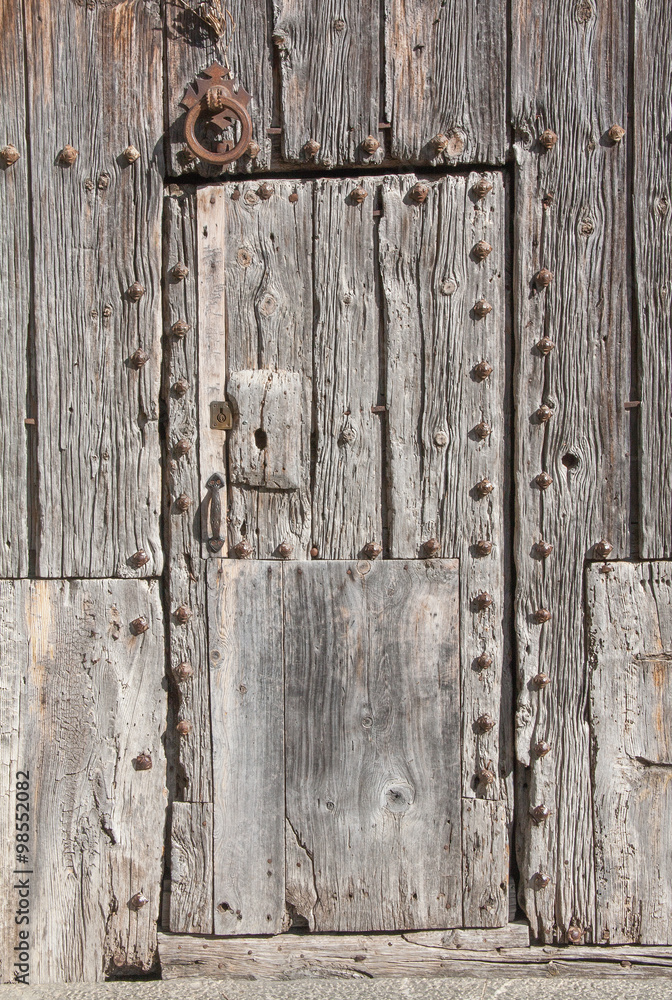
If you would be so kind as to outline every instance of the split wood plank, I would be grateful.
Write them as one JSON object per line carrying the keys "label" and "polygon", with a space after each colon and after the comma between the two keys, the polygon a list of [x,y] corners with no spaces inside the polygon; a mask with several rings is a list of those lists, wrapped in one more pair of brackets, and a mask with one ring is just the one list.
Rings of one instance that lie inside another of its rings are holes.
{"label": "split wood plank", "polygon": [[274,934],[282,930],[285,910],[285,804],[284,753],[282,565],[273,561],[208,560],[208,595],[210,630],[210,669],[214,788],[214,890],[214,930],[216,934]]}
{"label": "split wood plank", "polygon": [[25,418],[34,418],[34,412],[27,412],[26,405],[28,387],[27,350],[30,313],[30,246],[29,159],[26,138],[26,109],[23,18],[21,2],[7,0],[0,15],[0,77],[3,81],[3,98],[0,104],[0,147],[13,146],[21,158],[12,164],[0,158],[0,276],[0,341],[3,360],[3,389],[0,395],[0,425],[2,429],[0,456],[0,577],[21,577],[29,575],[29,512],[34,501],[32,484],[28,482],[28,447],[34,447],[35,427],[24,423]]}
{"label": "split wood plank", "polygon": [[312,913],[303,914],[316,931],[351,931],[459,926],[462,921],[459,713],[459,582],[457,561],[314,562],[284,569],[286,801],[287,817],[297,842],[312,864],[311,877],[317,898]]}
{"label": "split wood plank", "polygon": [[613,943],[672,944],[672,861],[668,836],[672,823],[672,564],[664,562],[646,563],[614,563],[610,575],[593,566],[587,569],[587,610],[591,660],[590,693],[590,719],[592,743],[597,903],[596,940]]}
{"label": "split wood plank", "polygon": [[[379,21],[380,5],[377,0],[343,0],[337,4],[307,4],[292,0],[274,0],[273,41],[279,56],[281,80],[282,154],[285,161],[311,163],[326,168],[359,162],[366,156],[361,144],[370,135],[377,136],[379,117]],[[319,148],[314,156],[304,148],[311,139]]]}
{"label": "split wood plank", "polygon": [[[167,407],[166,537],[168,569],[167,586],[171,614],[169,622],[169,654],[172,685],[178,707],[167,735],[168,758],[176,762],[177,773],[169,772],[172,794],[179,800],[200,803],[212,802],[212,751],[209,693],[206,575],[201,561],[201,512],[198,499],[208,493],[201,493],[199,460],[209,443],[199,433],[199,397],[208,385],[207,374],[199,374],[199,347],[202,341],[210,347],[218,315],[214,302],[210,310],[202,310],[202,287],[209,274],[207,259],[198,253],[196,196],[194,190],[174,188],[166,196],[164,210],[164,315],[167,333],[164,366],[163,394]],[[190,268],[186,279],[170,281],[168,275],[177,262]],[[178,621],[173,613],[182,606],[193,612],[186,624]],[[185,336],[177,336],[171,332],[177,322],[189,326]],[[175,728],[180,721],[192,725],[189,733],[181,736]],[[181,440],[191,445],[183,454],[177,446]],[[207,304],[216,297],[214,290]]]}
{"label": "split wood plank", "polygon": [[173,802],[170,835],[170,872],[168,929],[174,933],[213,934],[213,805],[208,803]]}
{"label": "split wood plank", "polygon": [[[379,324],[373,214],[378,179],[366,178],[356,183],[352,180],[319,180],[314,183],[314,286],[315,317],[314,348],[314,451],[312,509],[313,541],[322,559],[355,559],[367,543],[382,541],[382,428],[379,415],[372,413],[372,407],[379,404]],[[363,202],[357,204],[350,194],[357,185],[367,193]]]}
{"label": "split wood plank", "polygon": [[[501,175],[491,173],[447,178],[428,184],[428,195],[423,205],[414,205],[408,194],[417,181],[414,175],[384,179],[379,251],[383,298],[386,371],[388,488],[386,499],[390,556],[411,559],[425,554],[424,543],[436,538],[440,555],[460,559],[463,759],[463,796],[501,798],[507,795],[504,778],[511,771],[505,720],[499,722],[502,690],[504,596],[503,565],[505,539],[503,534],[505,409],[504,400],[505,350],[505,300],[504,277],[505,191]],[[498,722],[490,732],[481,732],[475,721],[486,713]],[[475,259],[473,248],[481,240],[494,248],[483,261]],[[480,499],[474,487],[485,478],[494,484],[493,493]],[[479,611],[473,602],[480,592],[492,596],[492,608]],[[483,178],[493,189],[481,200],[474,194],[474,185]],[[481,539],[492,543],[491,553],[480,557],[474,544]],[[474,369],[485,360],[494,370],[480,381]],[[497,780],[489,786],[478,779],[478,772],[491,769]],[[473,308],[482,299],[492,310],[479,319]],[[478,669],[476,661],[483,652],[493,659],[490,668]],[[482,421],[491,429],[484,439],[478,437],[476,428]]]}
{"label": "split wood plank", "polygon": [[672,28],[667,7],[663,1],[634,5],[633,139],[634,155],[633,208],[636,303],[639,326],[641,366],[637,399],[641,399],[641,433],[639,455],[639,500],[641,511],[641,557],[651,559],[669,558],[672,554],[672,444],[669,416],[672,406],[672,324],[670,317],[669,261],[672,256],[671,186],[672,158],[668,96],[672,87]]}
{"label": "split wood plank", "polygon": [[463,925],[468,928],[501,927],[507,925],[509,906],[509,854],[506,803],[470,798],[464,798],[462,804],[463,849],[464,867],[463,898]]}
{"label": "split wood plank", "polygon": [[[38,0],[26,3],[26,45],[34,239],[33,259],[39,501],[38,575],[56,577],[151,576],[162,572],[162,554],[159,521],[161,483],[158,414],[161,350],[161,177],[154,148],[162,135],[162,27],[158,6],[137,0],[121,4],[46,6]],[[66,144],[79,151],[71,166],[59,157]],[[141,548],[151,558],[139,569],[129,560]],[[146,290],[139,301],[133,301],[128,289],[137,282]],[[147,362],[136,368],[132,359],[137,348],[147,353]],[[123,154],[130,144],[141,153],[132,164]]]}
{"label": "split wood plank", "polygon": [[[595,897],[586,660],[583,621],[583,564],[602,537],[611,542],[615,555],[629,555],[629,421],[622,402],[629,396],[630,336],[628,311],[627,138],[620,145],[607,138],[612,123],[626,123],[627,73],[605,73],[605,66],[627,66],[629,6],[625,0],[606,5],[581,4],[570,10],[557,0],[533,9],[523,0],[512,5],[512,109],[516,136],[516,209],[514,225],[514,298],[516,426],[516,624],[518,655],[517,755],[522,767],[519,843],[520,901],[540,941],[566,940],[570,924],[585,929],[584,941],[594,940]],[[534,826],[528,817],[526,803],[550,807],[551,819]],[[555,547],[549,558],[541,559],[535,546],[542,538]],[[551,677],[551,685],[538,690],[531,679],[541,671]],[[543,607],[553,614],[549,623],[536,625],[533,614]],[[545,129],[558,134],[557,144],[547,149],[540,140]],[[539,758],[531,749],[540,740],[551,744],[550,753]],[[545,356],[535,345],[545,336],[557,346]],[[553,484],[542,490],[534,480],[542,471],[550,475]],[[534,874],[549,874],[551,885],[535,889]],[[542,404],[553,410],[550,421],[540,421],[536,414]],[[545,268],[555,275],[546,287],[535,277]],[[567,78],[572,86],[557,86]]]}
{"label": "split wood plank", "polygon": [[[250,172],[256,169],[269,169],[271,153],[271,140],[267,133],[272,122],[273,106],[273,75],[266,0],[227,0],[226,6],[231,13],[235,27],[228,20],[225,32],[220,37],[195,13],[199,5],[195,0],[185,0],[185,3],[167,3],[164,10],[166,115],[164,147],[167,174],[173,178],[194,171],[206,178],[229,172]],[[187,89],[214,61],[226,66],[227,57],[235,79],[252,97],[248,109],[252,119],[252,138],[261,148],[256,158],[246,155],[226,168],[208,164],[192,156],[185,140],[184,130],[186,111],[179,106]]]}
{"label": "split wood plank", "polygon": [[[411,163],[428,162],[438,165],[462,162],[495,164],[504,163],[508,150],[506,92],[508,26],[506,2],[499,0],[483,4],[450,0],[437,6],[421,0],[385,0],[385,50],[386,66],[385,117],[391,124],[391,154],[393,159]],[[439,153],[431,140],[438,135],[448,140],[445,148]]]}
{"label": "split wood plank", "polygon": [[[29,851],[25,877],[29,882],[30,924],[12,926],[15,947],[22,925],[30,929],[28,983],[102,981],[107,976],[149,971],[155,964],[166,801],[165,764],[162,742],[166,719],[162,609],[157,581],[2,581],[2,677],[15,672],[21,689],[18,711],[7,725],[12,738],[3,740],[2,774],[10,774],[12,806],[20,801],[16,773],[28,771]],[[19,890],[13,881],[2,901],[2,913],[14,913],[19,904]],[[13,981],[14,950],[2,955],[3,981]],[[147,620],[148,630],[135,636],[129,624],[141,615]],[[138,754],[149,754],[153,765],[149,770],[136,768]],[[132,897],[141,892],[148,900],[136,909]],[[1,840],[14,841],[13,824]],[[11,693],[11,682],[2,681],[5,693]]]}
{"label": "split wood plank", "polygon": [[431,932],[421,935],[317,935],[295,934],[272,938],[202,939],[186,936],[159,934],[159,949],[163,979],[198,977],[286,980],[331,976],[378,978],[421,976],[462,976],[488,979],[536,976],[542,978],[565,975],[571,979],[617,977],[635,978],[658,976],[669,977],[672,966],[672,949],[632,947],[500,947],[494,944],[492,951],[451,949],[440,945],[441,932],[435,932],[436,944],[431,943]]}
{"label": "split wood plank", "polygon": [[[284,543],[291,546],[293,559],[307,559],[310,546],[310,446],[313,367],[312,183],[274,180],[271,198],[261,198],[256,181],[224,185],[225,222],[224,227],[224,275],[227,340],[225,371],[220,372],[224,389],[227,374],[248,369],[296,372],[301,378],[301,411],[300,430],[292,444],[298,454],[300,481],[299,490],[271,491],[231,486],[229,493],[229,544],[233,546],[246,537],[260,559],[277,557],[277,547]],[[210,225],[206,198],[200,202],[199,225]],[[202,474],[207,478],[211,470],[202,461]]]}

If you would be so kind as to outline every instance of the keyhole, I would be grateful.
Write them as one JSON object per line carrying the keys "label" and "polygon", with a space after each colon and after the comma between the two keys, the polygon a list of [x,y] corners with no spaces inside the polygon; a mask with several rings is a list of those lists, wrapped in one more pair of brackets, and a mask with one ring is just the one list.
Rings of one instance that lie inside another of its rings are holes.
{"label": "keyhole", "polygon": [[257,429],[254,434],[255,442],[259,450],[264,450],[267,446],[267,435],[265,431],[261,429]]}

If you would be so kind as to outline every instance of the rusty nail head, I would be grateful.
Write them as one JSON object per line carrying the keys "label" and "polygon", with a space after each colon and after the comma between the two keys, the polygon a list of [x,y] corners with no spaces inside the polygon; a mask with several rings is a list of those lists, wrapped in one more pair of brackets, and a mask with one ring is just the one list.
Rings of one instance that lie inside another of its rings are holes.
{"label": "rusty nail head", "polygon": [[536,345],[537,349],[542,355],[546,356],[555,348],[555,344],[547,337],[543,337],[538,341]]}
{"label": "rusty nail head", "polygon": [[608,135],[611,140],[615,143],[620,142],[623,138],[625,134],[625,129],[618,124],[613,124],[608,131]]}
{"label": "rusty nail head", "polygon": [[484,240],[479,240],[474,246],[472,251],[475,258],[480,261],[484,260],[492,251],[492,246]]}
{"label": "rusty nail head", "polygon": [[265,201],[270,199],[273,195],[275,190],[273,185],[268,182],[263,182],[257,190],[257,193],[260,198]]}
{"label": "rusty nail head", "polygon": [[152,759],[150,753],[139,753],[135,760],[135,769],[139,771],[144,771],[152,768]]}
{"label": "rusty nail head", "polygon": [[235,557],[241,559],[250,557],[253,552],[253,547],[245,538],[234,545],[232,550]]}
{"label": "rusty nail head", "polygon": [[422,547],[424,555],[431,558],[438,554],[440,545],[438,539],[434,538],[430,538],[424,542]]}
{"label": "rusty nail head", "polygon": [[308,159],[314,158],[318,152],[320,148],[320,144],[315,140],[311,138],[305,144],[303,148],[305,154]]}
{"label": "rusty nail head", "polygon": [[447,136],[442,133],[438,133],[431,139],[430,144],[435,150],[436,155],[439,155],[445,151],[448,146],[449,140]]}
{"label": "rusty nail head", "polygon": [[537,624],[543,624],[549,621],[552,616],[550,610],[543,608],[541,608],[534,611],[532,615],[533,621]]}
{"label": "rusty nail head", "polygon": [[492,550],[493,545],[490,540],[481,539],[476,541],[474,548],[476,553],[479,557],[483,557],[489,555]]}
{"label": "rusty nail head", "polygon": [[546,888],[550,884],[551,880],[550,876],[541,872],[536,872],[533,877],[533,883],[535,889],[541,889]]}
{"label": "rusty nail head", "polygon": [[550,284],[554,277],[554,275],[548,268],[541,268],[535,276],[535,283],[538,288],[547,288]]}
{"label": "rusty nail head", "polygon": [[494,369],[487,361],[483,360],[474,367],[473,372],[478,381],[483,381],[491,375]]}
{"label": "rusty nail head", "polygon": [[423,182],[416,182],[411,188],[408,193],[409,199],[416,204],[424,204],[429,193],[429,186]]}
{"label": "rusty nail head", "polygon": [[177,623],[181,625],[185,625],[189,622],[193,615],[193,611],[185,605],[179,605],[174,612],[174,618]]}
{"label": "rusty nail head", "polygon": [[148,620],[145,616],[139,616],[139,617],[130,622],[130,630],[133,635],[140,635],[148,631],[150,627]]}
{"label": "rusty nail head", "polygon": [[611,543],[606,539],[602,539],[596,543],[593,550],[596,558],[601,559],[606,559],[611,554],[613,547]]}
{"label": "rusty nail head", "polygon": [[495,774],[490,768],[486,767],[481,767],[477,773],[478,778],[481,783],[485,785],[491,785],[495,782],[496,778]]}
{"label": "rusty nail head", "polygon": [[185,279],[189,275],[189,270],[187,266],[181,262],[177,262],[174,266],[171,271],[174,281],[180,281]]}
{"label": "rusty nail head", "polygon": [[534,754],[538,757],[542,757],[546,755],[551,751],[551,747],[549,743],[543,740],[540,740],[534,745],[533,750]]}
{"label": "rusty nail head", "polygon": [[583,936],[583,930],[579,926],[573,925],[568,929],[567,934],[568,940],[573,944],[578,944],[581,940]]}
{"label": "rusty nail head", "polygon": [[150,558],[147,554],[144,549],[138,549],[131,557],[131,562],[134,567],[139,568],[147,564]]}
{"label": "rusty nail head", "polygon": [[251,140],[247,147],[246,152],[251,159],[255,159],[261,151],[261,146],[255,140]]}
{"label": "rusty nail head", "polygon": [[145,289],[140,283],[136,281],[129,288],[127,293],[130,300],[136,302],[140,300],[145,293]]}
{"label": "rusty nail head", "polygon": [[181,378],[174,383],[172,387],[173,393],[179,398],[184,396],[188,390],[189,386],[188,382],[185,379]]}
{"label": "rusty nail head", "polygon": [[146,905],[150,901],[142,892],[138,892],[133,895],[130,901],[130,905],[134,910],[138,910]]}
{"label": "rusty nail head", "polygon": [[374,560],[380,556],[382,552],[382,545],[377,542],[372,541],[365,544],[362,551],[364,558],[371,561]]}
{"label": "rusty nail head", "polygon": [[356,204],[361,204],[367,197],[368,193],[363,186],[359,185],[350,192],[350,197],[352,201]]}
{"label": "rusty nail head", "polygon": [[179,681],[183,682],[189,679],[193,676],[193,669],[191,663],[184,661],[178,664],[175,668],[175,675]]}
{"label": "rusty nail head", "polygon": [[537,410],[535,415],[538,422],[540,423],[544,423],[550,420],[553,414],[552,409],[546,405],[541,405]]}
{"label": "rusty nail head", "polygon": [[138,160],[141,154],[134,145],[130,145],[124,150],[123,155],[129,164],[134,162]]}
{"label": "rusty nail head", "polygon": [[62,164],[68,166],[72,166],[78,157],[78,151],[73,146],[66,144],[61,151],[59,155],[59,159]]}
{"label": "rusty nail head", "polygon": [[20,154],[17,148],[12,144],[8,144],[0,149],[0,157],[5,166],[10,166],[17,162],[20,157]]}
{"label": "rusty nail head", "polygon": [[288,559],[292,556],[293,548],[288,542],[283,542],[278,545],[277,551],[280,558],[284,559]]}
{"label": "rusty nail head", "polygon": [[551,477],[547,472],[543,471],[536,476],[534,481],[540,490],[546,490],[551,486],[553,481]]}
{"label": "rusty nail head", "polygon": [[479,439],[484,440],[490,435],[491,431],[490,425],[483,421],[475,426],[474,431],[476,435]]}
{"label": "rusty nail head", "polygon": [[191,442],[184,438],[178,440],[175,446],[174,451],[177,456],[184,456],[190,451],[191,447]]}
{"label": "rusty nail head", "polygon": [[546,806],[542,805],[538,805],[530,810],[530,815],[534,821],[534,822],[538,824],[548,819],[550,815],[550,809]]}
{"label": "rusty nail head", "polygon": [[476,720],[476,724],[479,730],[483,732],[490,732],[495,726],[495,720],[490,714],[485,713]]}
{"label": "rusty nail head", "polygon": [[296,203],[298,200],[298,193],[295,191],[289,195],[288,199],[290,203]]}
{"label": "rusty nail head", "polygon": [[493,188],[492,183],[484,178],[482,178],[476,182],[473,188],[473,191],[478,200],[483,199]]}
{"label": "rusty nail head", "polygon": [[173,336],[180,339],[185,337],[191,327],[184,320],[180,319],[181,320],[176,321],[171,328],[171,332]]}
{"label": "rusty nail head", "polygon": [[538,556],[545,559],[552,553],[553,549],[553,545],[543,540],[539,540],[535,545],[535,551]]}
{"label": "rusty nail head", "polygon": [[478,496],[483,498],[493,492],[494,488],[494,484],[486,478],[485,478],[475,484],[475,489]]}
{"label": "rusty nail head", "polygon": [[310,554],[311,558],[317,558],[319,554],[319,550],[316,546],[312,546],[310,550]]}
{"label": "rusty nail head", "polygon": [[474,598],[474,603],[479,612],[489,609],[493,604],[493,598],[488,592],[481,592]]}
{"label": "rusty nail head", "polygon": [[363,150],[369,155],[373,155],[380,147],[380,142],[372,135],[368,135],[364,140],[362,144]]}
{"label": "rusty nail head", "polygon": [[139,348],[130,356],[130,363],[133,368],[137,370],[142,369],[149,359],[149,354],[141,348]]}
{"label": "rusty nail head", "polygon": [[192,730],[192,723],[186,720],[183,720],[177,723],[176,729],[180,735],[188,735]]}
{"label": "rusty nail head", "polygon": [[558,140],[557,134],[550,129],[546,129],[540,134],[539,141],[544,148],[549,149],[553,148],[556,144]]}
{"label": "rusty nail head", "polygon": [[476,665],[479,670],[489,669],[492,665],[493,661],[491,656],[487,653],[483,651],[476,659]]}
{"label": "rusty nail head", "polygon": [[483,298],[481,298],[475,302],[473,308],[475,315],[479,318],[483,318],[491,312],[493,308],[489,302]]}
{"label": "rusty nail head", "polygon": [[532,682],[535,687],[539,689],[543,689],[550,684],[550,678],[546,673],[540,672],[532,678]]}

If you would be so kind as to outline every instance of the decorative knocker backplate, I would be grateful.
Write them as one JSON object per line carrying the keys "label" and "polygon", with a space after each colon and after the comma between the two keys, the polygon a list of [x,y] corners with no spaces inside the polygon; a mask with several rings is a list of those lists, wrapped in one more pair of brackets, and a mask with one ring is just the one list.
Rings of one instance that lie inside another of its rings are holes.
{"label": "decorative knocker backplate", "polygon": [[[199,158],[209,163],[224,165],[234,161],[244,154],[252,138],[252,124],[248,108],[250,96],[241,86],[235,91],[230,71],[214,62],[188,89],[181,103],[187,110],[185,125],[185,139],[191,151]],[[207,149],[198,138],[196,133],[197,123],[200,131],[212,132],[214,149]]]}

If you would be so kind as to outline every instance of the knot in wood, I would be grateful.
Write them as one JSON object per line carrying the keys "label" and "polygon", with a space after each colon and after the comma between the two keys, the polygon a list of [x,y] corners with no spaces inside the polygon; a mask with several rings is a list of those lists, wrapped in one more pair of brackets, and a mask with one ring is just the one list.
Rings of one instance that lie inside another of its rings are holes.
{"label": "knot in wood", "polygon": [[124,150],[123,155],[129,164],[133,163],[139,159],[141,154],[134,145],[130,145]]}
{"label": "knot in wood", "polygon": [[474,488],[478,497],[483,498],[492,493],[494,489],[494,484],[486,478],[476,483]]}
{"label": "knot in wood", "polygon": [[358,205],[362,203],[367,198],[368,193],[363,186],[359,185],[350,192],[350,198],[353,203]]}
{"label": "knot in wood", "polygon": [[490,732],[495,726],[495,719],[489,714],[485,713],[476,720],[476,728],[483,733]]}
{"label": "knot in wood", "polygon": [[437,555],[440,547],[438,539],[434,538],[430,538],[423,543],[422,550],[425,557],[431,558]]}
{"label": "knot in wood", "polygon": [[268,182],[264,182],[258,187],[257,192],[259,198],[265,201],[270,199],[273,195],[275,191],[274,186]]}
{"label": "knot in wood", "polygon": [[593,549],[594,555],[597,559],[606,559],[611,554],[613,547],[611,543],[606,539],[602,539],[595,544]]}
{"label": "knot in wood", "polygon": [[430,145],[433,149],[436,155],[440,155],[447,149],[449,142],[448,136],[442,133],[437,133],[430,141]]}
{"label": "knot in wood", "polygon": [[145,906],[149,901],[148,897],[145,896],[142,892],[138,892],[132,896],[130,901],[130,905],[134,910],[138,910]]}
{"label": "knot in wood", "polygon": [[539,138],[539,142],[545,149],[550,150],[555,146],[558,140],[558,137],[556,133],[550,129],[546,129],[541,134]]}
{"label": "knot in wood", "polygon": [[480,592],[474,599],[474,605],[477,611],[482,611],[489,609],[493,604],[493,597],[487,592]]}
{"label": "knot in wood", "polygon": [[481,422],[474,427],[474,432],[477,438],[484,440],[490,435],[491,431],[490,425],[485,422]]}
{"label": "knot in wood", "polygon": [[234,545],[232,551],[235,557],[240,559],[249,558],[253,553],[253,547],[245,538]]}
{"label": "knot in wood", "polygon": [[434,436],[434,441],[437,447],[445,447],[448,442],[448,438],[447,434],[443,431],[437,431]]}
{"label": "knot in wood", "polygon": [[364,151],[367,155],[373,155],[380,147],[380,142],[373,135],[369,135],[363,140],[362,147]]}
{"label": "knot in wood", "polygon": [[548,558],[553,550],[553,545],[543,540],[541,540],[536,543],[534,548],[537,556],[544,559]]}
{"label": "knot in wood", "polygon": [[145,293],[145,289],[140,283],[136,281],[129,288],[127,292],[128,297],[131,301],[136,302],[140,300]]}
{"label": "knot in wood", "polygon": [[416,204],[423,204],[426,200],[429,193],[429,186],[423,182],[416,182],[411,188],[408,193],[409,200]]}
{"label": "knot in wood", "polygon": [[139,568],[147,564],[150,558],[144,549],[139,549],[131,556],[130,561],[133,567]]}
{"label": "knot in wood", "polygon": [[0,159],[5,166],[10,166],[17,162],[20,157],[20,154],[17,148],[12,144],[8,144],[0,149]]}
{"label": "knot in wood", "polygon": [[282,559],[290,559],[294,548],[288,542],[284,542],[279,544],[277,550],[278,556]]}
{"label": "knot in wood", "polygon": [[180,281],[185,279],[189,275],[189,270],[187,266],[182,262],[177,262],[173,267],[171,273],[174,281]]}
{"label": "knot in wood", "polygon": [[540,890],[546,888],[550,884],[551,880],[550,876],[541,872],[536,872],[533,877],[533,885],[536,890]]}
{"label": "knot in wood", "polygon": [[493,308],[491,304],[485,299],[481,298],[474,303],[473,310],[475,315],[479,318],[483,318],[491,312]]}
{"label": "knot in wood", "polygon": [[538,689],[542,689],[546,687],[550,684],[550,677],[545,673],[539,672],[532,678],[532,682],[534,686]]}
{"label": "knot in wood", "polygon": [[362,550],[362,554],[365,559],[372,561],[379,557],[382,552],[382,545],[374,541],[366,543]]}
{"label": "knot in wood", "polygon": [[129,627],[132,634],[138,636],[148,631],[150,626],[146,616],[140,616],[131,622]]}
{"label": "knot in wood", "polygon": [[493,188],[493,184],[485,178],[482,178],[475,183],[472,189],[475,196],[478,200],[481,200],[487,196],[487,194],[491,192]]}
{"label": "knot in wood", "polygon": [[314,139],[310,138],[305,144],[303,148],[305,155],[307,159],[313,159],[317,154],[320,148],[320,144]]}
{"label": "knot in wood", "polygon": [[473,370],[473,374],[478,381],[483,381],[491,375],[494,369],[487,361],[483,360],[476,365]]}
{"label": "knot in wood", "polygon": [[611,141],[615,143],[619,143],[623,138],[625,134],[625,129],[618,124],[613,124],[608,131],[608,136]]}
{"label": "knot in wood", "polygon": [[551,750],[551,746],[547,741],[541,740],[534,744],[533,748],[533,752],[536,757],[540,758],[547,755]]}
{"label": "knot in wood", "polygon": [[187,393],[189,386],[188,382],[184,378],[180,378],[173,384],[172,389],[173,392],[176,397],[181,398]]}
{"label": "knot in wood", "polygon": [[488,257],[488,256],[492,251],[492,246],[484,240],[480,240],[473,246],[472,253],[476,260],[481,261]]}
{"label": "knot in wood", "polygon": [[494,784],[496,777],[495,773],[490,768],[485,767],[478,769],[477,776],[480,783],[487,786]]}
{"label": "knot in wood", "polygon": [[256,159],[261,151],[261,146],[255,140],[251,140],[247,147],[246,152],[247,156],[252,159]]}
{"label": "knot in wood", "polygon": [[178,733],[183,736],[187,735],[191,732],[193,727],[191,722],[186,720],[181,720],[176,727]]}
{"label": "knot in wood", "polygon": [[535,277],[535,283],[538,289],[542,289],[547,288],[554,278],[554,274],[547,268],[542,268],[537,273]]}
{"label": "knot in wood", "polygon": [[549,621],[552,617],[551,612],[547,609],[543,608],[539,608],[532,613],[532,619],[534,623],[539,624],[543,624]]}
{"label": "knot in wood", "polygon": [[544,805],[538,805],[530,810],[530,816],[537,825],[549,818],[550,814],[550,809]]}
{"label": "knot in wood", "polygon": [[191,663],[187,661],[182,661],[175,667],[174,672],[176,677],[179,682],[184,682],[190,679],[193,675],[193,669]]}
{"label": "knot in wood", "polygon": [[179,605],[174,612],[174,619],[178,625],[185,625],[190,621],[193,616],[193,611],[185,605]]}
{"label": "knot in wood", "polygon": [[191,447],[191,442],[184,438],[177,441],[174,450],[176,456],[181,457],[185,455],[190,451]]}
{"label": "knot in wood", "polygon": [[75,162],[79,154],[77,149],[67,143],[60,152],[59,159],[60,163],[65,166],[72,166]]}
{"label": "knot in wood", "polygon": [[541,405],[537,410],[535,414],[536,419],[539,423],[543,423],[547,422],[552,418],[553,412],[551,408],[546,405]]}
{"label": "knot in wood", "polygon": [[475,662],[477,669],[482,670],[489,669],[492,665],[493,661],[491,656],[488,653],[484,652],[477,657]]}
{"label": "knot in wood", "polygon": [[143,348],[139,348],[130,356],[130,363],[133,368],[137,370],[142,369],[149,359],[149,355]]}
{"label": "knot in wood", "polygon": [[474,546],[475,554],[480,557],[488,556],[492,550],[493,545],[490,540],[480,539],[482,540],[477,540]]}
{"label": "knot in wood", "polygon": [[143,771],[150,770],[153,765],[152,759],[150,753],[139,753],[135,760],[135,769],[138,771]]}
{"label": "knot in wood", "polygon": [[542,337],[536,344],[537,349],[542,355],[546,356],[555,348],[555,344],[547,337]]}
{"label": "knot in wood", "polygon": [[551,486],[553,481],[551,477],[547,472],[543,471],[536,476],[534,481],[540,490],[546,490]]}
{"label": "knot in wood", "polygon": [[171,334],[178,339],[183,339],[191,328],[189,324],[181,319],[176,321],[171,328]]}

